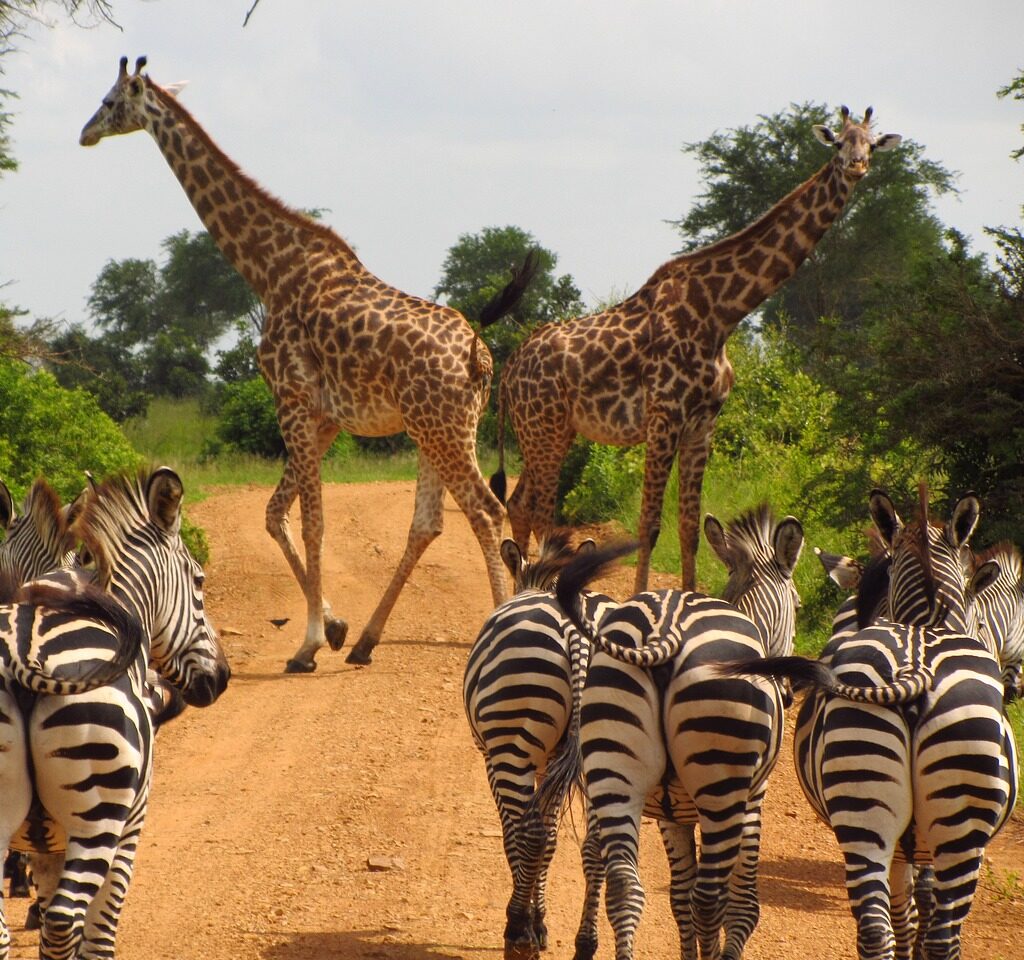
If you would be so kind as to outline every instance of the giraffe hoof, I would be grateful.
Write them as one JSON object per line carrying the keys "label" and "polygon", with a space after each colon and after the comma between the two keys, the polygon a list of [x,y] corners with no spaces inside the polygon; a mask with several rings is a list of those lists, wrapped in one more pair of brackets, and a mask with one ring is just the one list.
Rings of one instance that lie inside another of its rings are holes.
{"label": "giraffe hoof", "polygon": [[325,633],[327,641],[332,650],[339,651],[343,646],[347,637],[348,625],[345,620],[338,618],[334,618],[325,621]]}
{"label": "giraffe hoof", "polygon": [[298,673],[311,673],[315,671],[317,665],[315,661],[308,662],[295,659],[289,659],[286,663],[284,670],[285,673],[295,674]]}
{"label": "giraffe hoof", "polygon": [[372,663],[372,655],[370,651],[363,651],[357,646],[350,651],[346,658],[347,663],[358,665],[368,665]]}

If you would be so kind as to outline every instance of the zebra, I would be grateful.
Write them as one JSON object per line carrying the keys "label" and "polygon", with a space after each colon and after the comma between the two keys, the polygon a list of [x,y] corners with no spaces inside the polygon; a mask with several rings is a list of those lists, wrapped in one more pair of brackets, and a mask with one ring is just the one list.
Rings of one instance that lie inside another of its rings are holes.
{"label": "zebra", "polygon": [[[683,960],[696,960],[698,940],[702,956],[739,957],[759,918],[756,876],[760,842],[760,812],[768,778],[781,745],[784,693],[776,682],[723,679],[712,674],[711,663],[791,652],[799,597],[791,579],[803,545],[803,527],[791,516],[775,524],[766,506],[747,512],[724,529],[713,516],[705,519],[705,535],[730,572],[724,599],[678,590],[646,591],[606,611],[591,639],[596,647],[583,694],[580,734],[588,823],[584,862],[588,871],[586,905],[576,941],[576,960],[591,960],[597,948],[597,910],[602,878],[607,877],[606,909],[616,938],[616,960],[629,959],[645,898],[637,867],[641,816],[657,818],[671,869],[671,906],[678,926]],[[582,634],[591,631],[577,604],[580,590],[610,562],[633,547],[614,545],[569,563],[559,577],[555,596]],[[693,830],[701,826],[699,864]]]}
{"label": "zebra", "polygon": [[[542,543],[537,561],[528,564],[513,539],[502,542],[501,555],[514,580],[515,596],[500,606],[485,621],[466,661],[463,688],[465,710],[474,740],[484,758],[488,781],[501,821],[505,854],[512,874],[513,888],[507,907],[504,947],[507,960],[536,957],[547,945],[545,892],[547,869],[554,854],[557,829],[556,809],[560,807],[565,791],[545,802],[543,813],[532,805],[537,783],[565,753],[577,750],[579,700],[590,651],[586,639],[573,628],[556,602],[551,587],[561,568],[577,554],[594,550],[593,541],[586,540],[573,552],[565,532],[555,532]],[[597,618],[610,599],[598,593],[588,593],[583,601],[587,616]]]}
{"label": "zebra", "polygon": [[[0,523],[7,533],[0,547],[0,577],[4,580],[10,596],[0,594],[0,602],[13,602],[16,589],[25,583],[58,569],[74,569],[80,565],[71,526],[84,504],[84,495],[80,495],[64,507],[59,496],[43,477],[35,480],[26,495],[21,515],[16,514],[12,494],[0,479]],[[4,873],[10,880],[11,896],[30,896],[30,862],[33,873],[52,872],[55,868],[48,858],[55,858],[58,872],[63,853],[26,853],[11,851],[4,860]],[[186,708],[181,692],[163,679],[151,667],[147,672],[145,693],[155,730],[180,714]],[[38,900],[30,906],[25,923],[26,929],[38,929],[40,924],[39,905]]]}
{"label": "zebra", "polygon": [[830,662],[791,657],[722,668],[726,672],[788,679],[811,690],[796,718],[795,757],[798,779],[814,811],[834,832],[845,860],[848,897],[856,925],[859,960],[922,957],[932,960],[960,957],[960,932],[971,906],[986,845],[1008,818],[1016,799],[1018,765],[1012,733],[1003,710],[1003,684],[997,659],[978,635],[980,599],[1001,574],[993,558],[974,565],[968,543],[977,525],[981,505],[973,493],[959,499],[944,526],[929,522],[924,489],[919,520],[902,525],[886,493],[875,489],[869,499],[871,513],[890,554],[887,599],[891,619],[879,619],[832,645]]}
{"label": "zebra", "polygon": [[[175,471],[162,467],[133,474],[117,474],[90,490],[72,528],[96,566],[92,576],[97,586],[141,623],[143,644],[127,672],[107,685],[85,693],[41,697],[19,706],[16,688],[4,690],[3,711],[23,747],[19,753],[0,754],[10,801],[5,803],[0,844],[23,850],[65,851],[60,874],[37,879],[43,907],[39,950],[42,958],[113,957],[117,925],[132,874],[134,856],[145,813],[152,773],[153,719],[145,682],[149,662],[195,707],[213,703],[226,687],[231,670],[203,608],[203,573],[180,538],[182,483]],[[86,573],[60,570],[28,586],[82,580]],[[69,671],[90,650],[75,646],[55,654],[67,660]],[[89,741],[82,742],[82,729],[89,729]]]}
{"label": "zebra", "polygon": [[1008,703],[1024,695],[1024,680],[1021,673],[1024,666],[1024,567],[1019,549],[1013,543],[1001,542],[977,556],[976,563],[981,566],[988,562],[995,562],[999,568],[999,577],[978,595],[979,636],[1000,663],[1005,702]]}
{"label": "zebra", "polygon": [[63,508],[58,495],[42,477],[32,484],[26,496],[21,516],[17,514],[11,493],[4,482],[0,479],[0,525],[6,532],[4,541],[0,546],[0,574],[19,585],[57,568],[71,565],[74,561],[74,539],[68,527],[76,509],[74,505]]}

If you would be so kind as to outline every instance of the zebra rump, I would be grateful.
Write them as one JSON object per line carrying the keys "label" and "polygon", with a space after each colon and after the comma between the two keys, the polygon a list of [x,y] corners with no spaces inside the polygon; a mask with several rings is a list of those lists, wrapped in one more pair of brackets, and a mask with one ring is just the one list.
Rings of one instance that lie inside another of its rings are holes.
{"label": "zebra rump", "polygon": [[[0,609],[0,659],[5,673],[17,684],[35,693],[69,695],[87,692],[109,684],[125,673],[139,654],[145,638],[140,620],[115,599],[83,578],[73,574],[61,572],[28,584],[17,593],[15,602]],[[86,649],[111,649],[110,639],[114,637],[113,656],[109,659],[78,658],[56,665],[51,672],[38,658],[37,636],[46,636],[51,644],[54,633],[74,631],[75,642]],[[23,642],[26,637],[30,638],[25,656]]]}

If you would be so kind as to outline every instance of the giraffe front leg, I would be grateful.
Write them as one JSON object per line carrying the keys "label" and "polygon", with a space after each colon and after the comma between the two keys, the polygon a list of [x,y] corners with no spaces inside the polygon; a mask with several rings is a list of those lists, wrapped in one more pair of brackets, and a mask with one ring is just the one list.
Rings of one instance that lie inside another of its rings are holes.
{"label": "giraffe front leg", "polygon": [[[306,455],[308,436],[285,438],[290,450],[295,449],[298,453],[288,455],[283,475],[266,508],[266,529],[279,545],[306,600],[307,620],[305,639],[296,654],[286,663],[285,673],[308,673],[316,669],[315,654],[327,641],[334,650],[340,650],[346,639],[348,626],[344,619],[334,616],[330,605],[323,596],[321,564],[324,526],[320,466],[322,456],[337,434],[337,429],[324,427],[314,439],[315,459]],[[297,496],[300,501],[302,536],[307,563],[303,563],[292,538],[288,513]]]}
{"label": "giraffe front leg", "polygon": [[713,422],[706,433],[682,440],[678,453],[678,518],[682,583],[682,589],[691,591],[696,589],[696,556],[699,544],[702,483],[711,445]]}
{"label": "giraffe front leg", "polygon": [[409,532],[405,551],[386,589],[361,636],[346,658],[349,663],[364,665],[371,663],[373,650],[379,642],[385,624],[406,582],[426,548],[443,531],[443,499],[445,487],[437,471],[421,450],[419,456],[419,463],[413,520]]}
{"label": "giraffe front leg", "polygon": [[678,444],[678,431],[665,416],[653,416],[648,426],[642,500],[638,528],[638,540],[637,563],[634,581],[634,591],[638,593],[647,589],[651,555],[660,533],[664,494]]}

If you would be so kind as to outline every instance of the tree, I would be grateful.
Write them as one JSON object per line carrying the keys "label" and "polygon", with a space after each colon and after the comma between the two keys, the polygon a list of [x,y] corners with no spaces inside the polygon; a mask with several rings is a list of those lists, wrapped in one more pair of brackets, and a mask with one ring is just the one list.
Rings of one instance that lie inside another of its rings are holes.
{"label": "tree", "polygon": [[[930,195],[954,191],[954,175],[938,163],[925,159],[922,146],[905,139],[899,149],[874,156],[870,174],[855,192],[840,220],[832,226],[797,273],[763,307],[764,322],[775,324],[787,316],[789,329],[799,338],[814,330],[820,317],[831,316],[846,324],[854,324],[865,308],[876,300],[876,280],[894,280],[905,274],[914,257],[935,255],[941,248],[942,226],[930,211]],[[824,164],[829,155],[811,134],[813,124],[829,124],[835,113],[826,106],[809,102],[791,105],[788,111],[760,117],[756,124],[716,133],[705,141],[685,144],[684,152],[696,155],[706,187],[688,213],[676,223],[688,251],[738,231],[761,215]]]}
{"label": "tree", "polygon": [[[1024,100],[1024,71],[1021,71],[1012,81],[997,91],[997,96],[1001,98],[1009,96],[1016,100]],[[1011,153],[1011,156],[1015,159],[1020,159],[1024,154],[1024,147],[1021,147]],[[1020,128],[1024,133],[1024,123]]]}
{"label": "tree", "polygon": [[81,325],[75,325],[53,337],[50,342],[49,368],[59,384],[66,389],[82,388],[92,393],[102,409],[115,422],[122,423],[131,418],[144,415],[148,407],[149,397],[142,387],[145,381],[143,365],[136,355],[124,349],[111,337],[90,337]]}
{"label": "tree", "polygon": [[[162,244],[166,257],[161,265],[149,259],[108,260],[94,284],[87,304],[93,320],[104,333],[98,339],[106,342],[84,352],[80,343],[72,345],[81,356],[89,352],[89,365],[97,376],[140,375],[141,379],[124,385],[159,395],[181,396],[204,391],[209,370],[208,352],[227,331],[260,329],[263,308],[247,283],[224,258],[205,230],[191,234],[185,229],[165,239]],[[250,357],[232,356],[229,363],[239,377],[251,375],[255,362],[252,336],[243,336],[233,350],[235,354],[248,353]],[[138,363],[117,363],[118,350],[137,359]],[[61,379],[82,381],[65,372]]]}
{"label": "tree", "polygon": [[505,321],[485,329],[483,335],[499,367],[528,332],[540,324],[578,314],[583,310],[580,292],[569,275],[555,276],[557,255],[539,246],[531,234],[515,226],[485,228],[477,234],[463,234],[449,250],[442,267],[442,276],[432,294],[464,314],[471,321],[475,320],[486,303],[508,283],[511,268],[520,266],[531,249],[537,249],[540,263],[536,276],[512,315],[514,322]]}

